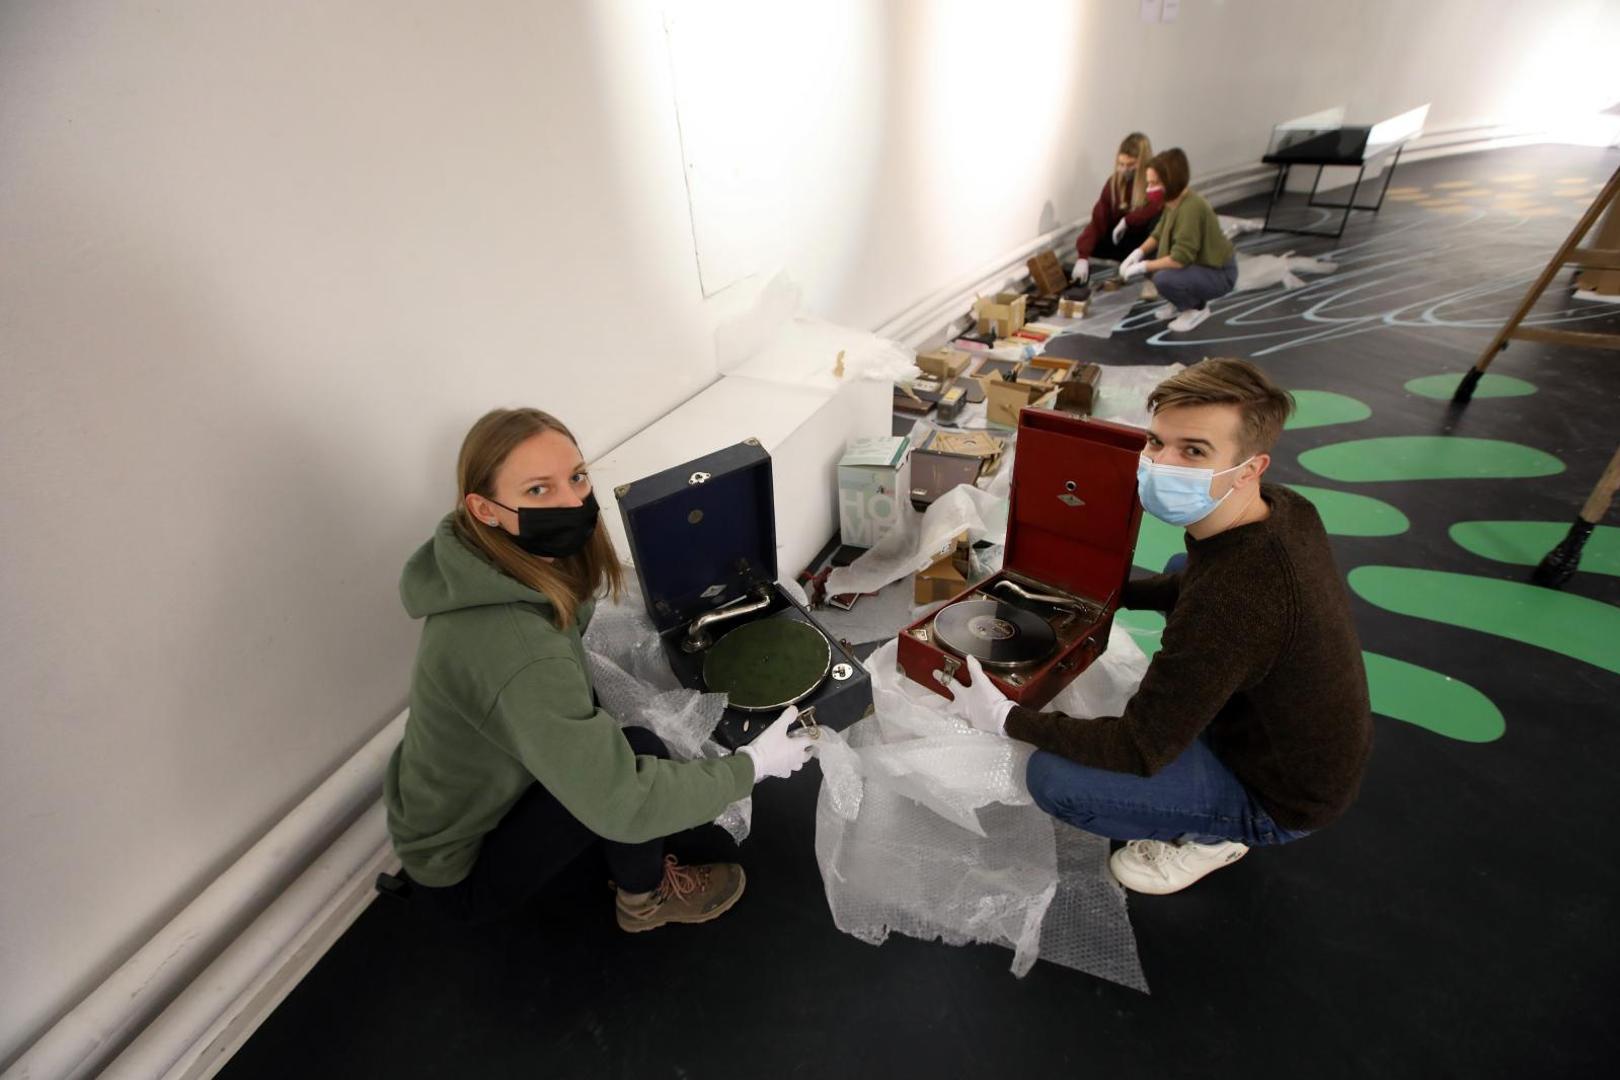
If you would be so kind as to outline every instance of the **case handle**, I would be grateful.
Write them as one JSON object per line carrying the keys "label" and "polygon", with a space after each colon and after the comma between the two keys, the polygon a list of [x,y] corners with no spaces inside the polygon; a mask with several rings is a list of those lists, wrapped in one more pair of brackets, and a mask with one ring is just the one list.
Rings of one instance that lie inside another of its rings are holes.
{"label": "case handle", "polygon": [[946,654],[944,658],[943,666],[933,673],[933,678],[942,686],[948,686],[954,679],[955,674],[962,667],[962,661],[953,655]]}

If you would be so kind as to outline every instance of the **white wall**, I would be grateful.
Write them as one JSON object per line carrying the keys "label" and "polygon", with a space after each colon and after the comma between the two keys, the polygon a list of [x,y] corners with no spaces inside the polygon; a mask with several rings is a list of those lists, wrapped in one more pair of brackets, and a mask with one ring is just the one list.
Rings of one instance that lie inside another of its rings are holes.
{"label": "white wall", "polygon": [[0,1062],[9,1058],[134,948],[403,704],[416,632],[396,600],[398,568],[453,500],[454,449],[469,422],[491,405],[534,403],[555,411],[578,430],[588,455],[604,451],[713,380],[708,314],[698,304],[678,177],[650,179],[625,164],[620,122],[641,103],[611,100],[603,42],[581,6],[359,2],[37,3],[0,6],[0,458],[0,702]]}
{"label": "white wall", "polygon": [[[454,446],[471,418],[494,404],[536,403],[565,417],[598,455],[711,382],[714,322],[748,300],[749,282],[703,299],[662,7],[651,0],[604,5],[376,0],[139,4],[0,0],[0,618],[0,971],[0,1063],[15,1055],[399,707],[416,634],[394,598],[398,566],[450,501]],[[823,171],[781,191],[775,244],[748,252],[753,265],[781,257],[819,316],[868,327],[1057,224],[1085,214],[1122,133],[1134,126],[1187,149],[1198,172],[1254,161],[1273,121],[1344,102],[1354,118],[1433,100],[1432,125],[1507,119],[1528,102],[1601,100],[1615,53],[1616,4],[1504,4],[1487,19],[1476,3],[1183,2],[1178,24],[1143,26],[1136,1],[798,5],[817,32],[772,38],[775,49],[819,40],[852,130],[817,128],[805,153]],[[799,110],[830,92],[803,56],[784,68],[813,78],[758,91],[796,94]],[[720,39],[707,62],[722,66],[745,42]]]}

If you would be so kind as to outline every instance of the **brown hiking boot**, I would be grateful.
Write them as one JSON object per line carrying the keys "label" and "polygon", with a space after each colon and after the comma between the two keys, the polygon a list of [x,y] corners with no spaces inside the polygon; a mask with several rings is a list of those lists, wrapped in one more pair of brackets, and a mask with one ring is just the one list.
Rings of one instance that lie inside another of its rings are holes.
{"label": "brown hiking boot", "polygon": [[746,878],[741,866],[729,862],[681,867],[673,855],[666,855],[664,862],[664,876],[658,887],[650,893],[630,894],[621,889],[617,891],[616,914],[618,924],[625,932],[640,932],[654,929],[667,923],[703,923],[718,917],[733,906],[744,890]]}

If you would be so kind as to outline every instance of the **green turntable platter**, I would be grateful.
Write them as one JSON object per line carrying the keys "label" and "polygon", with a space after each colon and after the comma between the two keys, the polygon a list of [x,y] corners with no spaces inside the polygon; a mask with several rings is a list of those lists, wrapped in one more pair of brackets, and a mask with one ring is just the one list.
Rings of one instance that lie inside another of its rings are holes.
{"label": "green turntable platter", "polygon": [[709,691],[727,693],[730,706],[745,711],[766,711],[785,707],[811,694],[827,675],[831,664],[831,647],[825,636],[811,625],[791,618],[765,618],[740,626],[726,634],[710,648],[704,660],[703,679]]}

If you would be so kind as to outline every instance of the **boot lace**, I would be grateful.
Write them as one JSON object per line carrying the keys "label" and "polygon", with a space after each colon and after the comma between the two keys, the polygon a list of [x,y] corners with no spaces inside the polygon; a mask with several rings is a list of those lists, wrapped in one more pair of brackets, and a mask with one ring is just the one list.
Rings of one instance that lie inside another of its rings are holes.
{"label": "boot lace", "polygon": [[673,896],[677,899],[684,899],[699,891],[708,884],[709,870],[707,866],[690,867],[680,865],[674,855],[666,855],[664,859],[664,877],[655,891],[660,901],[666,900]]}

